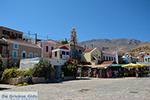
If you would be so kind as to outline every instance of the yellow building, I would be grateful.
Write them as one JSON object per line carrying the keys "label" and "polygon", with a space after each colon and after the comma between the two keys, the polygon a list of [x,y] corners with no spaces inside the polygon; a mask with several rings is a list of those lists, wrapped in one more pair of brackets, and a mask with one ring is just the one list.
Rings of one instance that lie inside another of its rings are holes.
{"label": "yellow building", "polygon": [[82,61],[89,62],[93,65],[98,65],[101,61],[102,55],[100,51],[96,48],[91,49],[85,50],[81,56]]}

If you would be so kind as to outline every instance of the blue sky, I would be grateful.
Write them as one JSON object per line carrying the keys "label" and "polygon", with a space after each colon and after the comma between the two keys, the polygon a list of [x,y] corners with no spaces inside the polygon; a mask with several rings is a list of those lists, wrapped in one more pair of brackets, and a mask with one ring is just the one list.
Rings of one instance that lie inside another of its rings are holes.
{"label": "blue sky", "polygon": [[150,41],[150,0],[0,0],[0,26],[3,26],[21,31],[26,35],[29,30],[32,34],[37,33],[40,38],[46,38],[47,34],[50,39],[58,40],[66,38],[70,39],[70,36],[72,27],[76,28],[78,42],[84,41],[92,39],[109,39],[122,38],[126,38],[131,39],[129,38],[137,39],[143,41]]}

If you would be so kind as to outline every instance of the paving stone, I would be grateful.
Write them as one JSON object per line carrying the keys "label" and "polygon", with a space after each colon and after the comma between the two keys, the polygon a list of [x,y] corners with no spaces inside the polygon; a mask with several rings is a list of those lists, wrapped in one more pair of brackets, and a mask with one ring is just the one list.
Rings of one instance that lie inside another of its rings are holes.
{"label": "paving stone", "polygon": [[33,91],[38,92],[38,96],[39,100],[150,100],[150,78],[148,77],[145,78],[118,78],[114,79],[108,78],[110,79],[96,78],[89,78],[75,80],[69,81],[65,81],[61,83],[55,83],[37,84],[26,86],[19,87],[15,86],[9,85],[0,84],[0,87],[7,88],[1,91],[29,91],[29,92]]}

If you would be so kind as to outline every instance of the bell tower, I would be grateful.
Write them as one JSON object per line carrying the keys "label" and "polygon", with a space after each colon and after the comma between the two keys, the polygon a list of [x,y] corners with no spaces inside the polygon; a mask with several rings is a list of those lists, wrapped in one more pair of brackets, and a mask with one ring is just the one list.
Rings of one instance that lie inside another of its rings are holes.
{"label": "bell tower", "polygon": [[74,44],[74,40],[76,45],[77,43],[77,38],[75,28],[73,26],[71,33],[71,44]]}

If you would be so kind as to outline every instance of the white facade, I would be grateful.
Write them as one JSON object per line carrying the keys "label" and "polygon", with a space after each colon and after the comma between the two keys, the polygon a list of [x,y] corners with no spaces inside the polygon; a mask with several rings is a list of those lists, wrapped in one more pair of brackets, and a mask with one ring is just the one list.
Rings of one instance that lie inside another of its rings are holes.
{"label": "white facade", "polygon": [[102,51],[102,57],[104,61],[116,61],[114,62],[118,63],[118,55],[117,51],[111,52]]}
{"label": "white facade", "polygon": [[[35,64],[37,64],[42,58],[30,58],[32,59],[29,58],[27,59],[21,59],[20,62],[19,70],[24,71],[30,68],[33,68]],[[60,66],[60,67],[66,63],[68,61],[66,60],[54,59],[44,58],[42,59],[45,60],[49,60],[52,65],[52,67],[55,66]]]}
{"label": "white facade", "polygon": [[150,63],[150,56],[145,56],[144,59],[145,64],[146,63]]}

